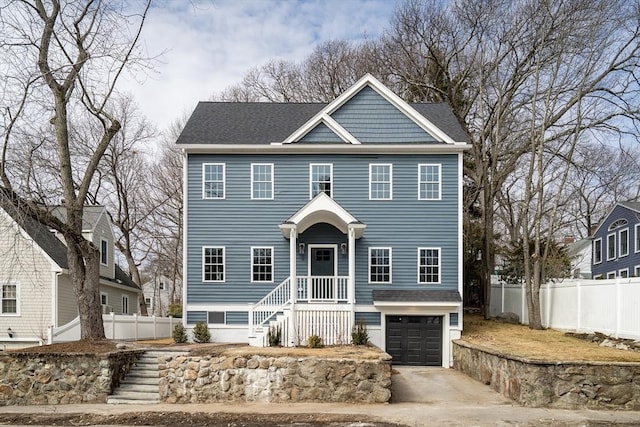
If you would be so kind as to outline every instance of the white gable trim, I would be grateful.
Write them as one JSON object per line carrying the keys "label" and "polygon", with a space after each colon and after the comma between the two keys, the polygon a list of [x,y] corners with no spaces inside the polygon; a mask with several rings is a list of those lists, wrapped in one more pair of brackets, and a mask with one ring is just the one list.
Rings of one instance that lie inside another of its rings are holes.
{"label": "white gable trim", "polygon": [[[347,102],[357,93],[366,86],[370,87],[394,106],[425,131],[433,136],[439,141],[455,145],[467,145],[463,142],[456,142],[444,132],[436,126],[370,74],[367,73],[346,91],[328,104],[318,113],[297,130],[284,140],[284,144],[294,143],[320,123],[323,122],[331,128],[327,122],[328,117],[331,121],[330,115]],[[342,129],[346,134],[350,134],[334,121],[335,125]],[[335,132],[342,137],[342,136],[337,130],[331,129]]]}
{"label": "white gable trim", "polygon": [[289,229],[293,227],[298,227],[297,233],[302,233],[311,226],[320,222],[324,222],[334,226],[343,233],[347,234],[349,225],[355,229],[355,238],[359,239],[362,235],[366,226],[361,223],[339,204],[325,193],[321,192],[284,222],[279,226],[285,238],[289,238]]}
{"label": "white gable trim", "polygon": [[320,124],[323,123],[343,141],[343,142],[353,144],[362,144],[357,139],[339,124],[329,115],[324,111],[320,111],[319,113],[297,130],[284,141],[284,144],[296,143]]}

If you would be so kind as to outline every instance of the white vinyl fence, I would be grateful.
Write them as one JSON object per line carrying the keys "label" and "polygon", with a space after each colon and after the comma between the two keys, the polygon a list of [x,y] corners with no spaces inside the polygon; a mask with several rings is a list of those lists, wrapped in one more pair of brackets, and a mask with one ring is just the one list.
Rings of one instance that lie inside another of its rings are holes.
{"label": "white vinyl fence", "polygon": [[[634,339],[640,339],[640,277],[603,280],[583,280],[569,279],[559,282],[542,285],[540,292],[541,313],[543,325],[550,328],[580,332],[599,332],[616,337]],[[523,323],[528,324],[528,311],[522,284],[507,284],[494,279],[492,283],[491,306],[491,314],[495,315],[504,312],[512,312],[518,315]]]}
{"label": "white vinyl fence", "polygon": [[[137,314],[129,315],[117,315],[113,313],[109,314],[103,314],[103,322],[106,339],[125,340],[137,340],[171,338],[174,325],[180,322],[180,319],[175,319],[171,317],[139,316]],[[57,328],[49,327],[48,343],[75,341],[80,339],[80,321],[78,316],[75,319],[68,323]]]}

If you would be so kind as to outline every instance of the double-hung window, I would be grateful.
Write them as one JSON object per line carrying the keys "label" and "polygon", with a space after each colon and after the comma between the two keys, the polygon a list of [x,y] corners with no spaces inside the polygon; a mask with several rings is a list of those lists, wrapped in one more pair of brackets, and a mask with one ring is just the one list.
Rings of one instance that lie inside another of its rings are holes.
{"label": "double-hung window", "polygon": [[600,238],[593,241],[593,260],[594,264],[597,264],[602,262],[602,239]]}
{"label": "double-hung window", "polygon": [[392,164],[369,164],[369,196],[370,200],[392,200]]}
{"label": "double-hung window", "polygon": [[441,200],[441,164],[419,164],[418,181],[418,200]]}
{"label": "double-hung window", "polygon": [[634,228],[635,234],[635,252],[640,252],[640,223],[638,224],[636,224]]}
{"label": "double-hung window", "polygon": [[205,163],[203,166],[203,199],[225,199],[225,163]]}
{"label": "double-hung window", "polygon": [[392,252],[391,248],[377,248],[373,247],[369,249],[369,283],[391,283],[392,273],[391,274],[392,258]]}
{"label": "double-hung window", "polygon": [[254,247],[251,249],[252,253],[252,282],[273,282],[273,247]]}
{"label": "double-hung window", "polygon": [[323,192],[332,198],[333,185],[332,187],[333,177],[333,164],[310,164],[310,198],[314,197],[319,193]]}
{"label": "double-hung window", "polygon": [[607,260],[612,260],[616,258],[616,237],[615,233],[614,233],[607,235]]}
{"label": "double-hung window", "polygon": [[1,288],[0,298],[1,296],[0,314],[5,315],[19,315],[18,309],[19,287],[17,283],[10,282],[8,283],[2,283]]}
{"label": "double-hung window", "polygon": [[203,247],[203,281],[208,282],[224,282],[225,278],[225,247]]}
{"label": "double-hung window", "polygon": [[255,163],[251,165],[251,198],[255,200],[269,200],[274,198],[274,183],[273,164],[259,164]]}
{"label": "double-hung window", "polygon": [[440,248],[418,248],[418,284],[436,284],[440,283]]}
{"label": "double-hung window", "polygon": [[619,257],[623,257],[628,255],[629,253],[629,230],[630,229],[626,228],[624,229],[619,231]]}
{"label": "double-hung window", "polygon": [[129,314],[129,299],[127,295],[122,295],[122,314]]}

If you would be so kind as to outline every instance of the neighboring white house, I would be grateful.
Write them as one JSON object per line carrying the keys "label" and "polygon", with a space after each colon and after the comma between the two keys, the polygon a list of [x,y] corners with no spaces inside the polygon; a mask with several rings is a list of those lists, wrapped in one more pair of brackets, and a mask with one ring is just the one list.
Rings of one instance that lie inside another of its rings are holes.
{"label": "neighboring white house", "polygon": [[571,243],[566,246],[566,251],[571,263],[571,278],[578,279],[592,279],[591,266],[592,255],[591,244],[591,239],[586,238]]}
{"label": "neighboring white house", "polygon": [[[66,324],[78,316],[77,300],[73,290],[69,275],[66,248],[63,239],[35,218],[16,208],[6,195],[0,193],[0,349],[24,347],[41,344],[46,341],[49,326],[57,327]],[[138,312],[138,296],[141,289],[114,263],[114,237],[110,221],[103,206],[88,206],[84,208],[83,235],[100,249],[100,294],[103,312],[113,312],[117,314],[132,314]],[[63,206],[53,210],[54,215],[64,219],[66,213]]]}
{"label": "neighboring white house", "polygon": [[[170,299],[171,286],[173,286],[172,280],[162,275],[153,278],[142,285],[142,289],[147,307],[148,315],[163,316],[167,316]],[[181,296],[179,289],[175,294],[176,295]]]}

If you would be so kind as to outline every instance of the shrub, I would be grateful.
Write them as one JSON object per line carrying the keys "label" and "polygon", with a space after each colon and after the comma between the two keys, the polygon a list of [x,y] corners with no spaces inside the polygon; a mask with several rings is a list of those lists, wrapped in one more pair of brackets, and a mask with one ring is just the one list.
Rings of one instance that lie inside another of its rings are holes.
{"label": "shrub", "polygon": [[180,303],[176,303],[172,304],[169,304],[167,312],[167,315],[176,318],[182,318],[182,304]]}
{"label": "shrub", "polygon": [[369,337],[367,328],[366,324],[362,319],[354,325],[351,336],[352,336],[352,344],[357,345],[365,345],[369,342]]}
{"label": "shrub", "polygon": [[323,347],[323,345],[322,338],[319,336],[314,334],[308,337],[308,347],[313,348],[318,348]]}
{"label": "shrub", "polygon": [[172,332],[172,336],[175,343],[186,343],[187,341],[187,335],[185,327],[180,323],[176,324]]}
{"label": "shrub", "polygon": [[282,334],[281,325],[276,325],[278,326],[271,326],[267,334],[267,338],[269,346],[274,347],[281,346]]}
{"label": "shrub", "polygon": [[205,322],[203,321],[198,321],[195,326],[193,330],[193,338],[194,342],[199,343],[208,343],[211,339],[211,335]]}

